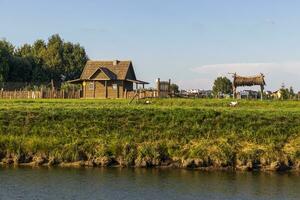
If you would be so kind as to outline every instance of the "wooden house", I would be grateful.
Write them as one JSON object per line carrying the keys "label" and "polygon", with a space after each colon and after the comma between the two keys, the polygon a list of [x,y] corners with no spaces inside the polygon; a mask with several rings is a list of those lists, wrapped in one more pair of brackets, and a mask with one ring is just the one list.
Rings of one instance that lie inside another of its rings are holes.
{"label": "wooden house", "polygon": [[134,91],[134,83],[137,89],[139,84],[143,86],[148,83],[143,81],[137,80],[134,70],[133,65],[131,61],[123,61],[115,60],[113,61],[89,61],[87,62],[79,79],[68,81],[71,83],[78,84],[82,84],[82,98],[124,98],[128,95],[125,93]]}

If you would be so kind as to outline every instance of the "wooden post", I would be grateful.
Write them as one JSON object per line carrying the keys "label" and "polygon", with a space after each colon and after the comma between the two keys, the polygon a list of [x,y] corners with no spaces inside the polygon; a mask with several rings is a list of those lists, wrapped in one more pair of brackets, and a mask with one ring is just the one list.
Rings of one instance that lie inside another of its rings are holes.
{"label": "wooden post", "polygon": [[72,86],[72,98],[75,98],[75,87],[73,83]]}
{"label": "wooden post", "polygon": [[233,92],[233,99],[236,99],[236,87],[235,83],[236,77],[236,73],[234,73],[233,76],[232,88]]}
{"label": "wooden post", "polygon": [[160,78],[158,78],[157,81],[157,96],[160,97]]}
{"label": "wooden post", "polygon": [[93,81],[93,96],[95,99],[95,87],[96,89],[95,81]]}
{"label": "wooden post", "polygon": [[169,95],[171,92],[171,79],[169,79],[168,90]]}
{"label": "wooden post", "polygon": [[235,85],[232,85],[233,91],[233,99],[236,99],[237,98],[236,89]]}
{"label": "wooden post", "polygon": [[53,79],[51,79],[51,97],[49,98],[54,98],[54,89],[55,91],[54,83]]}
{"label": "wooden post", "polygon": [[109,97],[108,96],[108,95],[107,92],[108,94],[107,85],[107,81],[105,79],[105,98]]}
{"label": "wooden post", "polygon": [[117,84],[117,98],[119,98],[119,84]]}
{"label": "wooden post", "polygon": [[265,86],[261,85],[261,100],[263,100],[263,95],[264,87]]}
{"label": "wooden post", "polygon": [[41,91],[40,98],[43,98],[43,88],[41,86]]}
{"label": "wooden post", "polygon": [[124,81],[122,81],[122,98],[126,98],[124,96]]}
{"label": "wooden post", "polygon": [[86,98],[86,82],[84,80],[82,83],[83,91],[82,89],[83,93],[83,98]]}
{"label": "wooden post", "polygon": [[54,90],[54,82],[52,78],[51,81],[51,89]]}

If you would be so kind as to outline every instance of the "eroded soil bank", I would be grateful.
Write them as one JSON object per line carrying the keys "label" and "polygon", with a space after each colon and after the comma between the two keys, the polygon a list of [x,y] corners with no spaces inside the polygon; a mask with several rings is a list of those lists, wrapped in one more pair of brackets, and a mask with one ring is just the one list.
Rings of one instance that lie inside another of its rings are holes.
{"label": "eroded soil bank", "polygon": [[134,161],[129,163],[124,158],[120,157],[116,158],[104,157],[97,157],[91,158],[87,160],[83,160],[72,162],[66,162],[44,155],[39,154],[35,155],[32,154],[28,155],[23,155],[21,156],[12,154],[8,154],[5,158],[2,158],[0,165],[5,166],[29,166],[34,167],[43,166],[76,167],[126,167],[149,168],[180,168],[189,169],[212,170],[226,170],[257,171],[300,171],[300,161],[297,161],[294,163],[288,160],[284,161],[276,161],[270,162],[263,160],[255,163],[251,161],[245,162],[238,160],[235,163],[235,165],[226,165],[219,163],[207,162],[200,159],[194,159],[172,158],[165,160],[153,159],[145,157],[146,158],[138,159]]}

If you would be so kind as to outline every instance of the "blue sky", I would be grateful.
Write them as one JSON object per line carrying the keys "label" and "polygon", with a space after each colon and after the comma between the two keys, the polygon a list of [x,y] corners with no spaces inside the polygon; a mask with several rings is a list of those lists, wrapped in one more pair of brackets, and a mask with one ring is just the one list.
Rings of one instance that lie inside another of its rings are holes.
{"label": "blue sky", "polygon": [[31,43],[37,39],[46,39],[51,35],[57,33],[67,41],[77,42],[84,46],[90,58],[99,60],[118,59],[128,59],[133,60],[138,78],[153,83],[156,78],[166,79],[170,78],[182,88],[191,88],[210,89],[214,78],[220,75],[228,76],[227,72],[235,72],[245,75],[252,75],[261,72],[265,73],[267,78],[267,89],[276,90],[284,82],[286,86],[292,85],[296,90],[300,90],[300,1],[294,0],[225,0],[180,0],[109,0],[105,1],[53,0],[0,0],[0,38],[5,38],[17,46],[26,43]]}

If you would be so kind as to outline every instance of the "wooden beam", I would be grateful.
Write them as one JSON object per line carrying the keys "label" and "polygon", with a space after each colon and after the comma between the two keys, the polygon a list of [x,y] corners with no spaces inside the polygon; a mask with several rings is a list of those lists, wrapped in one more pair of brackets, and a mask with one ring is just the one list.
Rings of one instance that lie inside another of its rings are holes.
{"label": "wooden beam", "polygon": [[171,92],[171,79],[169,79],[168,90],[169,95]]}
{"label": "wooden beam", "polygon": [[117,84],[117,98],[119,98],[119,84]]}
{"label": "wooden beam", "polygon": [[82,82],[83,90],[83,98],[86,98],[86,82],[84,81]]}
{"label": "wooden beam", "polygon": [[122,81],[122,98],[124,98],[124,81]]}
{"label": "wooden beam", "polygon": [[108,96],[108,95],[107,92],[108,94],[107,85],[107,81],[105,79],[105,98],[109,97]]}
{"label": "wooden beam", "polygon": [[264,87],[265,86],[261,85],[261,100],[263,100],[263,95]]}
{"label": "wooden beam", "polygon": [[93,96],[95,99],[95,87],[96,89],[95,81],[93,81]]}
{"label": "wooden beam", "polygon": [[236,99],[237,97],[236,90],[236,86],[234,85],[232,85],[233,93],[233,99]]}
{"label": "wooden beam", "polygon": [[158,78],[157,81],[157,94],[159,98],[160,96],[160,78]]}

